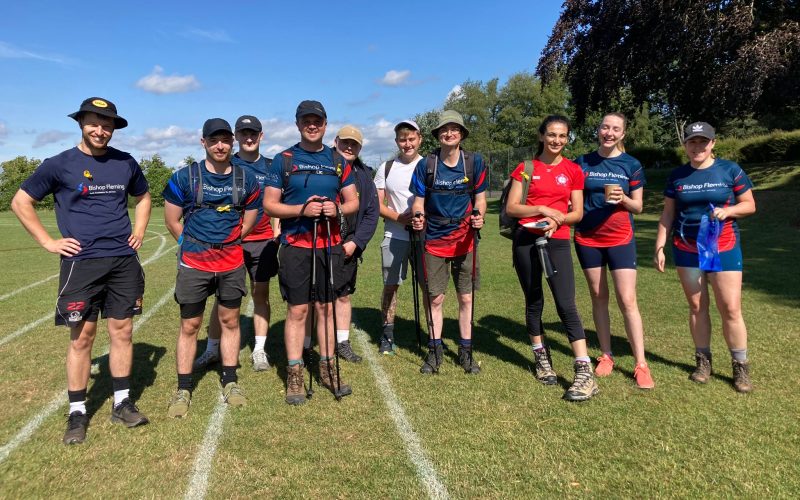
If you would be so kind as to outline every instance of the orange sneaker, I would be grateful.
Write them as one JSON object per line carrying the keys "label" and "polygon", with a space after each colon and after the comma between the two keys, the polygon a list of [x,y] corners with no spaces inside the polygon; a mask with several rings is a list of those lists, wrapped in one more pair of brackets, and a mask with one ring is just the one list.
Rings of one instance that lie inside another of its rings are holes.
{"label": "orange sneaker", "polygon": [[650,389],[654,388],[654,382],[651,376],[649,368],[646,363],[641,363],[636,365],[634,372],[634,378],[636,382],[638,388],[643,389]]}
{"label": "orange sneaker", "polygon": [[595,369],[595,375],[599,377],[604,377],[609,376],[612,372],[614,365],[614,358],[605,353],[603,353],[600,357],[596,358],[598,363]]}

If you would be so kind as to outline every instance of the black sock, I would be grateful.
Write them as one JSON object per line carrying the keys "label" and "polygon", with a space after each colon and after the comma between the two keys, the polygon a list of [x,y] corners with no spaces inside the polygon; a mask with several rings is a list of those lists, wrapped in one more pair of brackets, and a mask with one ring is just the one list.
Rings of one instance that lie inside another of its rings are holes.
{"label": "black sock", "polygon": [[193,387],[193,378],[191,373],[189,374],[177,374],[178,380],[178,390],[187,390],[191,392]]}
{"label": "black sock", "polygon": [[112,377],[112,388],[113,392],[130,389],[130,384],[129,377]]}
{"label": "black sock", "polygon": [[68,399],[70,403],[77,403],[85,401],[87,398],[87,389],[86,388],[76,391],[68,391]]}
{"label": "black sock", "polygon": [[221,382],[223,387],[228,384],[232,382],[238,382],[238,377],[236,371],[238,366],[222,366],[222,373]]}

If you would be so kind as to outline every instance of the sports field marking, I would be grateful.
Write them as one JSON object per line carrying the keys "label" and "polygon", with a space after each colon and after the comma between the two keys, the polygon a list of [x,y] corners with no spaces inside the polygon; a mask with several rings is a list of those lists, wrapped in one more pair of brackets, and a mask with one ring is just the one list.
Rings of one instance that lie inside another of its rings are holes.
{"label": "sports field marking", "polygon": [[[53,318],[53,314],[45,314],[45,315],[29,323],[15,331],[4,337],[0,338],[0,346],[2,346],[23,334],[35,328],[49,319]],[[173,245],[173,246],[159,253],[154,254],[142,263],[144,267],[177,247],[177,245]],[[164,248],[161,244],[159,248]]]}
{"label": "sports field marking", "polygon": [[405,450],[416,470],[419,481],[425,488],[430,499],[449,499],[449,494],[445,486],[440,480],[432,462],[431,462],[421,444],[419,437],[414,431],[406,415],[402,404],[396,395],[385,372],[379,364],[373,351],[374,347],[368,344],[368,334],[353,324],[353,332],[361,350],[369,365],[378,387],[382,394],[390,415],[394,421],[397,431],[405,445]]}
{"label": "sports field marking", "polygon": [[[13,291],[0,296],[0,301],[5,300],[22,292],[48,282],[58,277],[60,275],[57,273],[48,277],[36,282],[17,289]],[[156,233],[158,235],[144,240],[143,243],[151,241],[155,239],[160,238],[161,242],[158,249],[154,254],[160,252],[163,247],[166,243],[165,235],[160,234]]]}
{"label": "sports field marking", "polygon": [[[36,415],[7,443],[0,448],[0,463],[6,460],[11,453],[18,447],[29,439],[43,422],[62,406],[65,401],[66,391],[59,391],[51,401]],[[145,312],[134,324],[134,332],[148,321],[152,315],[166,303],[174,295],[174,286],[169,291],[162,296],[157,303]],[[105,346],[102,356],[107,355],[109,347]]]}

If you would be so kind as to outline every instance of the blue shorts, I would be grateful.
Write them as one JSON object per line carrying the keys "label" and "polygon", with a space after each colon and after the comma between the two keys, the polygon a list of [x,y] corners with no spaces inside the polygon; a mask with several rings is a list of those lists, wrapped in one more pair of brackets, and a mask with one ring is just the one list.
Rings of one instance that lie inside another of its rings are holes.
{"label": "blue shorts", "polygon": [[[734,247],[726,251],[720,252],[720,262],[722,267],[722,271],[743,271],[743,260],[741,247],[738,241]],[[673,260],[676,267],[699,268],[699,257],[697,253],[690,252],[678,249],[673,244]]]}
{"label": "blue shorts", "polygon": [[607,266],[609,270],[626,269],[637,269],[636,256],[636,248],[635,239],[632,238],[628,244],[609,247],[593,247],[585,246],[575,242],[575,250],[582,269],[587,269]]}

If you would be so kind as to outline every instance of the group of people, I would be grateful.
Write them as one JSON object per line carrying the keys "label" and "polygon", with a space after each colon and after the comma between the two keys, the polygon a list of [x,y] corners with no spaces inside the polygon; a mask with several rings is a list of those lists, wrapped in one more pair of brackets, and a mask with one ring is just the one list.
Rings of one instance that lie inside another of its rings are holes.
{"label": "group of people", "polygon": [[[313,390],[312,364],[318,364],[318,381],[338,399],[353,393],[340,375],[339,358],[359,363],[349,338],[358,263],[382,216],[385,222],[381,251],[383,280],[380,354],[395,354],[395,320],[399,289],[411,270],[417,335],[423,343],[421,314],[425,316],[428,351],[420,368],[422,374],[437,374],[443,361],[443,305],[448,280],[453,279],[458,303],[458,363],[467,375],[481,373],[473,354],[474,294],[480,283],[479,239],[486,211],[487,167],[481,155],[462,148],[470,131],[459,112],[444,110],[431,132],[439,147],[421,157],[422,130],[413,120],[403,120],[394,127],[398,155],[372,171],[358,158],[365,139],[359,129],[349,124],[338,131],[332,148],[324,144],[328,115],[319,101],[302,101],[295,112],[300,141],[269,160],[260,153],[262,122],[252,114],[238,117],[233,128],[222,118],[207,119],[201,132],[205,158],[176,171],[163,189],[165,226],[179,244],[175,297],[181,313],[176,352],[177,386],[168,406],[169,417],[182,418],[189,412],[194,384],[193,373],[220,361],[222,398],[234,408],[248,403],[237,377],[240,343],[240,309],[249,274],[253,305],[254,347],[250,358],[255,372],[271,369],[265,347],[270,321],[269,280],[276,275],[287,310],[283,335],[287,358],[286,403],[302,405]],[[611,375],[615,364],[610,335],[608,276],[610,272],[635,361],[634,380],[642,390],[655,387],[645,357],[642,320],[637,303],[633,214],[641,213],[645,180],[641,163],[624,151],[625,116],[609,112],[598,128],[599,149],[572,161],[562,156],[571,132],[567,117],[549,115],[540,126],[537,156],[518,165],[511,175],[505,211],[514,220],[512,258],[525,299],[525,322],[532,346],[536,380],[548,385],[557,384],[542,324],[544,274],[575,357],[573,382],[562,397],[570,401],[587,401],[599,391],[595,377]],[[31,236],[47,250],[62,257],[55,323],[71,328],[66,365],[70,408],[64,444],[83,443],[88,425],[86,402],[92,348],[100,315],[108,320],[113,397],[111,421],[133,427],[149,422],[130,398],[133,316],[142,313],[145,277],[137,256],[150,218],[150,188],[136,160],[108,145],[114,131],[128,125],[109,100],[91,96],[70,116],[79,123],[82,138],[77,146],[43,162],[21,186],[11,207]],[[689,162],[673,171],[667,185],[653,259],[658,270],[664,272],[666,239],[671,231],[673,256],[690,308],[690,328],[696,349],[696,368],[689,378],[704,384],[711,374],[709,282],[712,286],[733,360],[734,386],[740,392],[750,392],[746,329],[741,314],[742,256],[736,220],[755,211],[750,180],[737,164],[713,157],[715,131],[708,123],[698,122],[687,126],[684,143]],[[595,369],[588,354],[586,337],[576,305],[569,228],[574,227],[574,248],[588,284],[601,353]],[[698,257],[698,242],[710,220],[719,223],[718,266],[709,271]],[[60,238],[52,238],[39,220],[34,205],[49,194],[54,194]],[[214,296],[205,352],[195,356],[207,298]],[[136,199],[132,229],[127,209],[128,195]],[[318,356],[311,346],[314,332],[319,346]]]}

